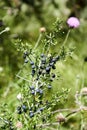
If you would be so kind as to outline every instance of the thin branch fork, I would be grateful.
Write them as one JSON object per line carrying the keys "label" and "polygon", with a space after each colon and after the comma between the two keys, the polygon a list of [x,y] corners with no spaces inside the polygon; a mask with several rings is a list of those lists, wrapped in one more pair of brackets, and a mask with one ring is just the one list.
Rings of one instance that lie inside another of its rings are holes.
{"label": "thin branch fork", "polygon": [[[53,112],[51,113],[54,114],[58,112],[71,111],[70,113],[65,116],[65,120],[66,119],[65,121],[69,120],[67,119],[74,114],[79,112],[83,110],[86,111],[87,111],[87,107],[85,106],[81,106],[80,108],[74,109],[60,109]],[[55,123],[52,123],[40,124],[35,127],[42,127],[55,126],[60,125],[60,122],[53,122]]]}

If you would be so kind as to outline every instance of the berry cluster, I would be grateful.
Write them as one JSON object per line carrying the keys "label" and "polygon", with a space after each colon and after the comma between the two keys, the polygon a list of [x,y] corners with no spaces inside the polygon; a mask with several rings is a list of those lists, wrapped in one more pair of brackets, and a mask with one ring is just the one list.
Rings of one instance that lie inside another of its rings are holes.
{"label": "berry cluster", "polygon": [[[52,89],[52,83],[57,76],[54,72],[54,71],[56,68],[56,62],[60,60],[60,58],[61,57],[50,54],[47,54],[41,53],[40,56],[39,55],[37,60],[36,57],[31,58],[28,52],[24,52],[23,56],[24,60],[24,63],[28,63],[31,69],[31,81],[33,82],[30,82],[26,89],[27,91],[26,90],[27,95],[27,99],[26,100],[26,95],[23,95],[22,103],[21,101],[20,104],[17,108],[17,112],[19,115],[25,113],[27,114],[30,119],[35,117],[35,118],[39,116],[40,116],[43,123],[45,120],[45,118],[50,118],[51,117],[46,115],[45,112],[46,111],[52,106],[52,103],[56,101],[55,100],[53,101],[52,98],[50,102],[46,96],[47,92],[47,91]],[[43,115],[45,114],[45,117]],[[35,125],[36,124],[32,125],[35,126]],[[32,59],[34,60],[31,60]]]}
{"label": "berry cluster", "polygon": [[28,63],[28,57],[27,59],[28,55],[28,52],[26,50],[23,55],[24,61],[26,63]]}
{"label": "berry cluster", "polygon": [[55,67],[56,62],[61,58],[58,56],[56,56],[54,57],[50,55],[51,56],[48,55],[47,57],[45,54],[41,54],[41,56],[39,58],[39,62],[34,63],[33,61],[30,62],[32,70],[32,76],[34,77],[36,73],[37,77],[36,80],[37,78],[37,80],[41,78],[42,76],[44,78],[48,76],[46,75],[49,75],[53,77],[51,78],[55,78],[55,74],[51,73],[52,71],[52,69],[56,69],[56,65]]}

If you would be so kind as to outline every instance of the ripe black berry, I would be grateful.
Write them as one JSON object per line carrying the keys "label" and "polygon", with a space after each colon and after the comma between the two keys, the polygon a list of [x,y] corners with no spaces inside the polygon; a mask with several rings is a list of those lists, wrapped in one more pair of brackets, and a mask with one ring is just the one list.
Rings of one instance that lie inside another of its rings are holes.
{"label": "ripe black berry", "polygon": [[28,55],[28,52],[26,52],[28,51],[24,52],[23,56],[24,60]]}
{"label": "ripe black berry", "polygon": [[87,62],[87,57],[85,57],[84,60],[84,62]]}
{"label": "ripe black berry", "polygon": [[53,64],[52,69],[56,69],[55,64],[54,66]]}
{"label": "ripe black berry", "polygon": [[50,67],[46,67],[46,72],[49,73],[50,71]]}
{"label": "ripe black berry", "polygon": [[35,69],[35,65],[32,65],[32,69]]}
{"label": "ripe black berry", "polygon": [[43,108],[38,109],[41,111],[42,111],[45,109]]}
{"label": "ripe black berry", "polygon": [[53,57],[52,62],[56,63],[56,58],[54,58]]}
{"label": "ripe black berry", "polygon": [[44,58],[41,60],[42,64],[45,64],[46,62],[46,58]]}
{"label": "ripe black berry", "polygon": [[25,58],[24,63],[28,63],[28,59],[26,59]]}
{"label": "ripe black berry", "polygon": [[44,56],[43,52],[41,55],[42,59]]}
{"label": "ripe black berry", "polygon": [[50,80],[52,83],[53,79],[50,78],[49,82]]}
{"label": "ripe black berry", "polygon": [[21,108],[19,105],[17,108],[17,113],[20,114],[22,113]]}
{"label": "ripe black berry", "polygon": [[41,88],[39,91],[40,96],[41,95],[43,94],[43,90]]}
{"label": "ripe black berry", "polygon": [[30,89],[33,90],[34,90],[35,87],[34,86],[30,86]]}
{"label": "ripe black berry", "polygon": [[39,93],[40,91],[40,89],[36,89],[36,92]]}
{"label": "ripe black berry", "polygon": [[29,64],[34,65],[34,62],[32,61],[29,62],[31,63]]}
{"label": "ripe black berry", "polygon": [[40,76],[42,72],[41,68],[38,72],[38,73]]}
{"label": "ripe black berry", "polygon": [[24,53],[23,56],[24,60],[26,57],[26,55]]}
{"label": "ripe black berry", "polygon": [[29,112],[31,113],[29,114],[30,118],[34,117],[34,113],[33,112]]}
{"label": "ripe black berry", "polygon": [[43,64],[41,64],[40,67],[42,69],[44,69],[45,65]]}
{"label": "ripe black berry", "polygon": [[51,89],[53,87],[50,85],[48,85],[48,89]]}
{"label": "ripe black berry", "polygon": [[35,74],[35,70],[33,68],[32,71],[31,75],[34,76]]}
{"label": "ripe black berry", "polygon": [[52,78],[55,78],[55,74],[52,73]]}
{"label": "ripe black berry", "polygon": [[27,107],[24,105],[22,105],[22,108],[25,113],[27,111]]}
{"label": "ripe black berry", "polygon": [[31,94],[34,95],[35,93],[34,89],[33,91],[32,89]]}
{"label": "ripe black berry", "polygon": [[23,53],[27,56],[28,56],[28,52],[26,51]]}
{"label": "ripe black berry", "polygon": [[36,125],[35,126],[34,124],[33,129],[36,129]]}
{"label": "ripe black berry", "polygon": [[48,65],[53,66],[54,66],[54,62],[52,62]]}

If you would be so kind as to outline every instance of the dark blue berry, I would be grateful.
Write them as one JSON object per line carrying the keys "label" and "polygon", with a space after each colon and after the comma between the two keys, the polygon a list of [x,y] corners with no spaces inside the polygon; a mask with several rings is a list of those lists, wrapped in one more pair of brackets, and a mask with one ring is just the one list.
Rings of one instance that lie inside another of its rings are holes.
{"label": "dark blue berry", "polygon": [[41,57],[43,58],[45,56],[42,52]]}
{"label": "dark blue berry", "polygon": [[33,112],[29,112],[31,113],[29,114],[30,118],[34,117],[34,113]]}
{"label": "dark blue berry", "polygon": [[50,67],[46,67],[46,72],[50,73],[48,72],[50,72]]}
{"label": "dark blue berry", "polygon": [[39,76],[37,76],[36,80],[39,80]]}
{"label": "dark blue berry", "polygon": [[24,60],[28,55],[28,52],[26,52],[28,51],[24,52],[23,56]]}
{"label": "dark blue berry", "polygon": [[28,59],[26,59],[25,58],[24,63],[28,63]]}
{"label": "dark blue berry", "polygon": [[29,62],[31,63],[29,64],[34,65],[34,62],[32,61]]}
{"label": "dark blue berry", "polygon": [[52,62],[48,64],[51,66],[55,65],[54,64],[54,62]]}
{"label": "dark blue berry", "polygon": [[42,111],[45,109],[43,108],[38,109],[41,111]]}
{"label": "dark blue berry", "polygon": [[40,67],[42,69],[44,69],[45,65],[43,64],[41,64]]}
{"label": "dark blue berry", "polygon": [[87,62],[87,57],[85,57],[84,60],[84,62]]}
{"label": "dark blue berry", "polygon": [[17,113],[20,114],[22,113],[21,108],[19,105],[17,108]]}
{"label": "dark blue berry", "polygon": [[22,108],[25,113],[27,111],[27,107],[24,105],[22,105]]}
{"label": "dark blue berry", "polygon": [[26,57],[26,55],[24,53],[23,56],[24,60]]}
{"label": "dark blue berry", "polygon": [[38,73],[40,76],[42,72],[42,70],[39,70]]}
{"label": "dark blue berry", "polygon": [[34,76],[35,74],[35,70],[33,68],[31,75]]}
{"label": "dark blue berry", "polygon": [[33,129],[36,129],[36,125],[35,126],[34,124]]}
{"label": "dark blue berry", "polygon": [[34,95],[35,93],[34,89],[33,91],[32,89],[31,94]]}
{"label": "dark blue berry", "polygon": [[12,125],[13,124],[12,121],[9,121],[9,124]]}
{"label": "dark blue berry", "polygon": [[35,69],[35,65],[32,65],[32,69]]}
{"label": "dark blue berry", "polygon": [[23,112],[21,110],[17,110],[17,113],[20,114]]}
{"label": "dark blue berry", "polygon": [[32,111],[33,107],[30,107],[29,110]]}
{"label": "dark blue berry", "polygon": [[30,89],[33,90],[34,90],[35,87],[34,86],[30,86]]}
{"label": "dark blue berry", "polygon": [[41,88],[39,91],[40,96],[41,95],[43,94],[43,90]]}
{"label": "dark blue berry", "polygon": [[40,89],[36,89],[36,92],[39,93],[40,91]]}
{"label": "dark blue berry", "polygon": [[48,85],[48,89],[51,89],[53,87],[50,85]]}
{"label": "dark blue berry", "polygon": [[45,64],[46,62],[46,58],[44,58],[41,60],[42,64]]}
{"label": "dark blue berry", "polygon": [[52,78],[55,78],[55,74],[52,74]]}
{"label": "dark blue berry", "polygon": [[53,64],[52,69],[56,69],[55,64],[54,66]]}
{"label": "dark blue berry", "polygon": [[17,110],[21,110],[21,106],[19,106],[18,105]]}
{"label": "dark blue berry", "polygon": [[54,58],[53,57],[52,62],[56,63],[56,58]]}
{"label": "dark blue berry", "polygon": [[26,51],[23,53],[27,56],[28,56],[28,52]]}
{"label": "dark blue berry", "polygon": [[43,104],[42,99],[41,101],[40,99],[39,104]]}
{"label": "dark blue berry", "polygon": [[54,79],[50,79],[51,83],[53,80]]}

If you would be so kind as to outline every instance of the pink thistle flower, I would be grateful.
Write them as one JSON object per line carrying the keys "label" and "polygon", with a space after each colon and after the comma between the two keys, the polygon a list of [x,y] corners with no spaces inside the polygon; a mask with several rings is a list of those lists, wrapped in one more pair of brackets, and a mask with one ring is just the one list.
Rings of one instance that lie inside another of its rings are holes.
{"label": "pink thistle flower", "polygon": [[19,130],[20,129],[22,128],[22,124],[19,120],[16,124],[16,126]]}
{"label": "pink thistle flower", "polygon": [[74,17],[70,17],[69,19],[68,17],[67,23],[70,28],[78,28],[80,24],[80,22],[78,18]]}

